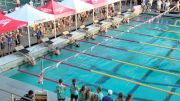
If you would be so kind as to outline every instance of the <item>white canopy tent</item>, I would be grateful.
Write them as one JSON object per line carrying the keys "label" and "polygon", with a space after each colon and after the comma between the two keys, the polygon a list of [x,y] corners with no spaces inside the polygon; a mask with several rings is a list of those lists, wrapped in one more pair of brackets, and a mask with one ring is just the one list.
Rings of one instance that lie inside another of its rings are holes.
{"label": "white canopy tent", "polygon": [[77,28],[77,13],[82,13],[80,12],[88,11],[94,8],[94,6],[81,0],[64,0],[61,2],[59,3],[62,4],[64,6],[75,10],[76,14],[75,16],[76,18],[76,30]]}
{"label": "white canopy tent", "polygon": [[30,35],[29,26],[32,25],[39,23],[40,23],[52,20],[54,19],[54,16],[53,15],[42,12],[34,8],[27,4],[22,7],[9,14],[7,14],[8,17],[18,20],[28,22],[28,33],[29,47],[30,45]]}
{"label": "white canopy tent", "polygon": [[22,7],[9,14],[7,14],[7,16],[14,19],[23,21],[28,22],[28,25],[32,25],[38,23],[40,23],[52,20],[54,19],[54,16],[53,15],[42,12],[34,8],[27,4]]}
{"label": "white canopy tent", "polygon": [[93,9],[94,6],[81,0],[62,0],[64,1],[60,2],[63,6],[73,9],[77,12],[75,13],[79,13]]}
{"label": "white canopy tent", "polygon": [[111,4],[122,1],[120,0],[107,0],[108,5],[109,4]]}

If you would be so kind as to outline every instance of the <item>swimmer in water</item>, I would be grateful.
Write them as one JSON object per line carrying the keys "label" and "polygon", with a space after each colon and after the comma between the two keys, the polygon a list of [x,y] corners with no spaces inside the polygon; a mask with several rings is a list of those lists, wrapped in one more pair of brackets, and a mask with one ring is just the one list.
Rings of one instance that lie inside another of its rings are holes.
{"label": "swimmer in water", "polygon": [[74,45],[76,47],[80,47],[80,44],[76,39]]}
{"label": "swimmer in water", "polygon": [[31,57],[27,57],[29,61],[29,64],[33,65],[31,66],[36,66],[36,63],[35,58]]}
{"label": "swimmer in water", "polygon": [[56,55],[60,55],[60,51],[58,47],[56,47],[54,53]]}

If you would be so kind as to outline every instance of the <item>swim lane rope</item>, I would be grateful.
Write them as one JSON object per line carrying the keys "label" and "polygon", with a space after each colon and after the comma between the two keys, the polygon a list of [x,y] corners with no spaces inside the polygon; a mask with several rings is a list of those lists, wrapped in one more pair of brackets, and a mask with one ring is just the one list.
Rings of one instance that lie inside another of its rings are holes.
{"label": "swim lane rope", "polygon": [[[147,28],[148,30],[156,30],[156,31],[161,31],[161,32],[170,32],[175,34],[180,34],[180,32],[174,31],[173,30],[164,30],[164,29],[158,29],[158,28]],[[136,27],[137,28],[136,26],[133,25],[124,24],[125,26]],[[127,31],[127,32],[130,32],[130,31]],[[138,27],[139,28],[139,27]]]}
{"label": "swim lane rope", "polygon": [[[129,31],[137,27],[139,27],[145,24],[153,22],[155,19],[158,19],[167,13],[176,8],[177,8],[178,5],[176,5],[174,6],[168,10],[164,11],[166,12],[161,13],[158,15],[150,19],[139,24],[134,26],[135,27],[129,27],[128,30]],[[179,2],[178,0],[177,2]]]}
{"label": "swim lane rope", "polygon": [[131,83],[146,87],[152,89],[162,92],[166,92],[166,93],[178,96],[180,96],[180,94],[178,93],[166,90],[153,86],[143,83],[135,81],[125,78],[116,76],[109,74],[94,70],[83,68],[79,66],[77,66],[67,63],[56,60],[51,59],[46,57],[47,58],[43,57],[43,59],[50,60],[48,61],[57,62],[55,63],[61,62],[61,64],[67,65],[71,67],[83,70],[97,74],[112,78],[125,81]]}
{"label": "swim lane rope", "polygon": [[[176,25],[176,22],[175,25],[167,24],[159,23],[155,22],[151,22],[152,24],[156,24],[166,26],[179,27],[180,27],[180,26]],[[131,21],[140,22],[145,22],[142,20],[132,20],[131,18]],[[138,17],[142,17],[143,18],[142,16],[138,16]],[[150,18],[150,17],[149,16],[149,18]],[[134,18],[133,17],[133,19],[134,19]]]}
{"label": "swim lane rope", "polygon": [[171,38],[158,36],[154,35],[145,34],[137,32],[129,32],[121,30],[116,29],[112,31],[123,32],[126,34],[134,34],[142,36],[151,37],[161,39],[167,40],[180,42],[180,40],[178,39]]}
{"label": "swim lane rope", "polygon": [[[143,52],[135,51],[136,50],[131,50],[123,48],[119,48],[107,45],[101,44],[98,45],[101,46],[110,48],[123,51],[129,52],[133,53],[140,54],[153,57],[157,58],[164,59],[176,62],[180,62],[180,60],[174,58],[170,58],[162,56],[160,56],[156,55]],[[95,45],[99,43],[94,42],[84,41],[82,39],[81,43],[82,42],[93,44]]]}
{"label": "swim lane rope", "polygon": [[83,52],[82,52],[75,50],[64,48],[62,49],[68,50],[72,52],[74,52],[87,55],[90,56],[103,59],[112,61],[124,64],[131,66],[138,67],[139,68],[148,69],[149,70],[158,72],[173,76],[180,77],[180,74],[176,74],[176,73],[169,72],[162,70],[155,69],[150,67],[140,65],[128,62],[126,62],[124,61],[111,58],[108,58],[96,55]]}
{"label": "swim lane rope", "polygon": [[[180,50],[180,48],[174,48],[166,46],[156,45],[158,44],[153,44],[145,42],[143,42],[132,40],[121,38],[110,36],[108,36],[114,39],[126,41],[135,43],[140,44],[152,46],[157,47],[169,49],[174,50]],[[105,36],[103,35],[101,33],[101,36]],[[100,37],[100,34],[98,34],[99,35]],[[107,35],[106,34],[106,36],[107,36]]]}
{"label": "swim lane rope", "polygon": [[155,28],[149,28],[147,29],[154,30],[164,32],[168,32],[178,34],[180,34],[180,32],[172,31],[174,30],[167,30]]}

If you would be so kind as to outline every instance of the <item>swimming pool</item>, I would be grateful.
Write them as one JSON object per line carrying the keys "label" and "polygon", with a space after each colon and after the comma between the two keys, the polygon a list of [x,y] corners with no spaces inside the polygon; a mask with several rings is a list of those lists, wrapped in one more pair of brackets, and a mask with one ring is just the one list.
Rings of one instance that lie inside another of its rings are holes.
{"label": "swimming pool", "polygon": [[[71,80],[76,77],[78,86],[85,85],[90,86],[94,92],[97,86],[102,86],[104,95],[106,95],[106,89],[112,89],[114,93],[113,97],[116,97],[119,92],[121,92],[125,95],[131,93],[134,97],[134,101],[180,101],[180,96],[179,98],[180,90],[180,51],[179,39],[180,37],[180,27],[179,29],[180,24],[178,23],[179,26],[172,26],[178,18],[164,17],[159,20],[154,21],[154,23],[144,25],[139,28],[135,28],[129,32],[125,32],[129,26],[132,26],[140,23],[145,20],[150,19],[151,15],[142,15],[137,17],[130,21],[129,25],[123,25],[116,29],[110,30],[106,33],[98,34],[96,40],[82,40],[80,44],[82,46],[79,48],[74,47],[72,48],[68,47],[68,46],[62,49],[62,54],[59,56],[55,56],[51,54],[46,55],[44,59],[41,58],[37,59],[37,66],[33,67],[27,64],[18,67],[22,72],[18,71],[17,68],[3,73],[5,75],[11,78],[24,82],[40,87],[42,86],[37,83],[39,79],[35,76],[40,74],[41,69],[41,65],[42,59],[44,64],[44,68],[51,65],[55,64],[60,61],[66,59],[58,68],[54,68],[48,69],[45,73],[45,77],[47,78],[44,82],[44,88],[51,91],[55,91],[55,85],[57,84],[51,81],[56,81],[60,78],[63,79],[65,84],[71,84]],[[75,57],[68,59],[65,58],[75,55]],[[69,90],[66,90],[68,97],[69,95]]]}

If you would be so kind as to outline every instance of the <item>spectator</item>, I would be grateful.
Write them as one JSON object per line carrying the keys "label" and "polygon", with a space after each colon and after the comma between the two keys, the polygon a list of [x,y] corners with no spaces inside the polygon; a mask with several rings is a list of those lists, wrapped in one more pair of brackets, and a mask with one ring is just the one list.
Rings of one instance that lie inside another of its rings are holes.
{"label": "spectator", "polygon": [[148,11],[151,11],[153,0],[149,0],[148,5]]}
{"label": "spectator", "polygon": [[102,99],[104,96],[102,92],[102,88],[100,87],[97,88],[97,93],[96,94],[98,98],[98,100],[96,101],[102,101]]}
{"label": "spectator", "polygon": [[117,101],[124,101],[123,98],[123,94],[121,92],[117,95],[119,96],[114,100]]}
{"label": "spectator", "polygon": [[85,100],[83,101],[93,101],[92,96],[93,95],[90,88],[87,88],[85,95],[85,98],[84,96]]}
{"label": "spectator", "polygon": [[178,13],[180,10],[180,2],[178,0],[176,6],[177,6],[176,9]]}
{"label": "spectator", "polygon": [[20,37],[22,36],[19,30],[18,29],[14,35],[15,41],[15,45],[17,46],[21,44],[21,40]]}
{"label": "spectator", "polygon": [[162,0],[162,10],[165,10],[166,0]]}
{"label": "spectator", "polygon": [[36,34],[37,42],[38,43],[42,42],[41,41],[41,39],[42,33],[40,29],[42,28],[38,28],[35,34]]}
{"label": "spectator", "polygon": [[31,7],[35,7],[33,5],[33,1],[31,0],[29,2],[29,4]]}
{"label": "spectator", "polygon": [[149,0],[149,3],[152,8],[153,0]]}
{"label": "spectator", "polygon": [[130,94],[129,93],[125,101],[132,101],[133,100],[133,96]]}
{"label": "spectator", "polygon": [[160,0],[158,0],[157,3],[157,9],[159,13],[161,10],[162,1]]}
{"label": "spectator", "polygon": [[25,96],[21,98],[20,101],[33,101],[33,96],[34,92],[31,90],[30,91],[29,89],[28,94],[23,95]]}
{"label": "spectator", "polygon": [[59,81],[56,87],[57,97],[58,101],[65,101],[65,92],[66,88],[63,84],[63,80],[61,79],[59,79]]}
{"label": "spectator", "polygon": [[143,9],[143,11],[144,13],[147,9],[145,2],[145,0],[143,0],[141,5]]}
{"label": "spectator", "polygon": [[13,43],[12,32],[8,32],[10,33],[6,34],[6,36],[8,47],[8,54],[12,53],[11,52]]}
{"label": "spectator", "polygon": [[85,97],[86,87],[87,86],[83,85],[79,92],[79,101],[85,101]]}
{"label": "spectator", "polygon": [[78,86],[76,84],[76,79],[73,79],[72,81],[72,85],[70,87],[71,97],[71,101],[75,100],[76,101],[78,100]]}
{"label": "spectator", "polygon": [[108,95],[104,97],[103,97],[102,101],[113,101],[113,98],[111,96],[113,92],[112,90],[108,90]]}
{"label": "spectator", "polygon": [[20,5],[20,0],[16,0],[16,7],[19,7]]}
{"label": "spectator", "polygon": [[3,36],[1,36],[0,39],[1,51],[1,56],[4,56],[5,55],[4,51],[5,53],[6,40],[7,39]]}
{"label": "spectator", "polygon": [[138,1],[136,0],[134,0],[134,5],[137,5],[138,3]]}
{"label": "spectator", "polygon": [[167,1],[165,4],[165,11],[169,10],[170,8],[170,1],[168,0]]}

